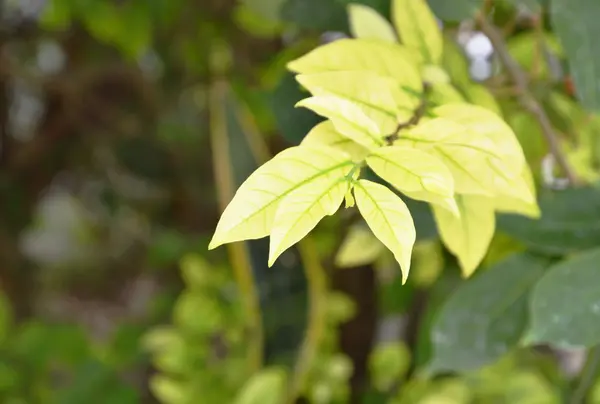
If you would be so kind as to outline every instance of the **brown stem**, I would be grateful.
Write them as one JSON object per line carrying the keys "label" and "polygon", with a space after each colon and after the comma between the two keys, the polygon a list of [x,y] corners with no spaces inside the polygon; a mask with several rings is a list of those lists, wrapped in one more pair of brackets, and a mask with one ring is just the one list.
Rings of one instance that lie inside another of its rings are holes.
{"label": "brown stem", "polygon": [[518,97],[521,104],[538,122],[541,128],[544,137],[554,158],[572,185],[581,182],[567,160],[560,147],[558,137],[545,111],[532,94],[529,89],[529,82],[526,74],[519,64],[512,57],[509,52],[501,34],[495,26],[481,13],[475,16],[482,32],[489,38],[501,62],[519,91]]}

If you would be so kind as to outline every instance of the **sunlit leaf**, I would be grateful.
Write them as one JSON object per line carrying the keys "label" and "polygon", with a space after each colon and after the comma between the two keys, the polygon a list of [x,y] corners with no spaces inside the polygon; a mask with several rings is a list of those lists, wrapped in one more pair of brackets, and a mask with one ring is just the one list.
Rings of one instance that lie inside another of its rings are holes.
{"label": "sunlit leaf", "polygon": [[432,64],[438,64],[441,62],[443,46],[443,41],[440,29],[434,16],[426,1],[427,0],[392,0],[392,20],[396,29],[399,34],[401,42],[411,49],[418,51],[424,62]]}
{"label": "sunlit leaf", "polygon": [[456,201],[461,217],[457,217],[445,210],[441,209],[436,206],[432,206],[435,219],[442,240],[446,246],[458,259],[464,276],[467,277],[471,275],[483,260],[494,234],[495,226],[494,202],[486,197],[471,195],[456,195]]}
{"label": "sunlit leaf", "polygon": [[370,151],[364,147],[338,132],[331,121],[327,120],[316,125],[305,137],[301,143],[301,145],[318,147],[323,145],[339,149],[347,153],[356,161],[362,161]]}
{"label": "sunlit leaf", "polygon": [[303,56],[287,64],[289,69],[297,73],[306,74],[318,73],[330,71],[366,70],[383,76],[387,76],[396,79],[400,85],[411,90],[416,93],[422,93],[422,82],[420,73],[415,60],[415,54],[408,49],[398,44],[393,44],[380,41],[361,39],[341,39],[325,45],[320,46]]}
{"label": "sunlit leaf", "polygon": [[357,143],[369,149],[376,148],[383,145],[383,136],[395,126],[391,120],[387,120],[387,129],[381,129],[376,122],[369,117],[360,106],[346,99],[335,96],[315,96],[303,100],[297,103],[297,106],[305,107],[329,119],[337,131]]}
{"label": "sunlit leaf", "polygon": [[412,250],[416,237],[415,227],[410,213],[404,202],[393,192],[385,186],[366,180],[359,180],[354,187],[354,194],[359,211],[377,238],[393,253],[401,268],[403,281],[405,283],[409,273]]}
{"label": "sunlit leaf", "polygon": [[349,20],[351,33],[354,37],[364,39],[373,39],[385,41],[393,43],[397,42],[397,38],[393,28],[389,22],[376,11],[370,7],[359,4],[350,4],[348,7]]}
{"label": "sunlit leaf", "polygon": [[307,184],[290,192],[282,199],[277,210],[270,236],[269,266],[271,266],[281,253],[307,235],[318,223],[323,217],[334,214],[339,208],[346,194],[349,190],[350,179],[348,175],[351,169],[346,166],[336,170],[332,170]]}
{"label": "sunlit leaf", "polygon": [[439,159],[421,150],[399,146],[385,147],[375,150],[367,157],[366,161],[369,166],[376,174],[406,195],[411,198],[440,205],[457,215],[459,214],[454,198],[454,183],[451,172]]}
{"label": "sunlit leaf", "polygon": [[555,346],[566,348],[573,347],[590,347],[600,343],[600,297],[598,293],[598,263],[600,259],[600,249],[595,249],[574,256],[551,267],[533,289],[531,299],[531,326],[525,338],[527,343],[550,343]]}
{"label": "sunlit leaf", "polygon": [[342,151],[326,147],[297,146],[285,150],[251,174],[238,189],[233,199],[222,214],[209,247],[211,249],[223,244],[248,239],[255,239],[265,237],[270,233],[278,206],[282,199],[292,192],[337,170],[350,170],[353,165],[351,157]]}
{"label": "sunlit leaf", "polygon": [[340,71],[338,72],[328,72],[305,75],[301,74],[296,77],[299,83],[314,95],[319,96],[335,95],[349,100],[360,105],[370,118],[384,126],[387,119],[395,123],[408,120],[412,115],[420,102],[420,98],[402,89],[394,79],[373,72],[363,71]]}
{"label": "sunlit leaf", "polygon": [[343,268],[354,267],[371,263],[375,261],[381,254],[384,250],[384,246],[373,234],[368,228],[362,225],[356,225],[351,227],[337,253],[335,259],[336,266]]}
{"label": "sunlit leaf", "polygon": [[488,138],[471,132],[464,126],[445,118],[435,118],[421,123],[417,126],[402,133],[399,140],[394,143],[398,145],[418,148],[437,157],[448,167],[454,179],[455,193],[471,193],[485,195],[493,195],[496,191],[494,184],[494,178],[497,174],[488,160],[492,159],[496,160],[500,158],[493,142]]}
{"label": "sunlit leaf", "polygon": [[548,264],[547,260],[527,254],[518,254],[505,259],[479,275],[462,283],[444,304],[436,317],[430,334],[433,346],[433,357],[428,369],[433,372],[446,371],[470,371],[493,362],[516,346],[523,334],[527,325],[528,309],[528,295],[533,286],[543,274]]}
{"label": "sunlit leaf", "polygon": [[525,216],[535,219],[539,218],[542,214],[535,198],[535,186],[531,171],[529,167],[525,166],[520,179],[518,180],[522,187],[527,187],[534,194],[534,201],[525,201],[519,198],[514,198],[509,196],[503,195],[496,196],[494,199],[495,210],[499,212],[519,214]]}

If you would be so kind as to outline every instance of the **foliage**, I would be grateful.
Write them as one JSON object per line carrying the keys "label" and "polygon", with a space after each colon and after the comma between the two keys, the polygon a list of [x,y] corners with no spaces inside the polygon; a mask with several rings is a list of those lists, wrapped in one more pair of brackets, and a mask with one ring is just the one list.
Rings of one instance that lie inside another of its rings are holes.
{"label": "foliage", "polygon": [[193,2],[184,0],[47,0],[38,7],[11,0],[0,6],[0,220],[0,402],[5,403],[223,403],[246,404],[595,403],[600,401],[600,305],[597,283],[600,152],[600,62],[594,48],[600,4],[593,0],[216,0]]}

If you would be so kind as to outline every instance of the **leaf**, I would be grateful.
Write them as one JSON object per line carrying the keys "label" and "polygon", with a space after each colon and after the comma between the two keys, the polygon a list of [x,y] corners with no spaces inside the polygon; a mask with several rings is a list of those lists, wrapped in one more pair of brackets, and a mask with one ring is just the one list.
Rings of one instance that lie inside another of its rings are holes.
{"label": "leaf", "polygon": [[[532,218],[537,219],[542,215],[536,199],[533,202],[502,195],[494,197],[494,206],[496,211],[504,213],[513,213],[518,214]],[[533,178],[529,167],[524,167],[520,181],[535,194],[535,187]]]}
{"label": "leaf", "polygon": [[397,38],[393,28],[390,23],[377,12],[370,7],[359,4],[349,4],[347,8],[348,9],[350,28],[350,32],[354,37],[364,39],[373,39],[385,41],[393,43],[397,43]]}
{"label": "leaf", "polygon": [[305,137],[301,143],[301,145],[318,147],[323,145],[339,149],[347,153],[352,157],[354,161],[362,161],[370,151],[364,147],[338,132],[333,125],[331,121],[327,120],[316,125]]}
{"label": "leaf", "polygon": [[600,209],[600,189],[591,187],[574,188],[563,191],[546,191],[540,194],[539,203],[542,217],[538,220],[534,220],[520,216],[510,215],[504,215],[498,218],[498,228],[502,231],[526,245],[530,249],[540,253],[554,255],[562,255],[596,247],[600,238],[600,221],[597,213]]}
{"label": "leaf", "polygon": [[[348,28],[346,11],[344,5],[336,0],[286,0],[281,9],[280,14],[283,20],[293,23],[297,27],[308,30],[321,31],[340,31],[347,32]],[[319,11],[317,14],[315,10]]]}
{"label": "leaf", "polygon": [[339,208],[346,194],[350,188],[350,179],[348,175],[353,168],[343,167],[337,170],[333,170],[309,183],[290,192],[283,198],[277,210],[270,236],[270,245],[268,267],[272,266],[281,253],[307,235],[318,223],[323,217],[333,215]]}
{"label": "leaf", "polygon": [[371,372],[373,383],[378,390],[383,391],[387,391],[392,388],[394,383],[405,375],[409,368],[411,355],[410,351],[404,343],[400,342],[388,343],[381,345],[375,347],[369,359],[369,367]]}
{"label": "leaf", "polygon": [[468,277],[474,272],[484,258],[493,236],[495,228],[495,218],[493,201],[486,197],[471,195],[456,195],[455,199],[460,213],[460,217],[455,216],[433,205],[432,208],[437,226],[442,240],[446,246],[458,259],[462,270],[463,276]]}
{"label": "leaf", "polygon": [[[303,100],[297,103],[296,106],[305,107],[330,120],[336,130],[348,138],[370,150],[384,145],[383,137],[385,133],[391,130],[380,129],[376,122],[369,117],[360,106],[346,99],[335,96],[315,96]],[[388,122],[388,126],[393,126],[393,124]]]}
{"label": "leaf", "polygon": [[440,18],[447,21],[458,22],[468,19],[474,16],[476,12],[480,9],[484,2],[484,0],[454,0],[450,2],[447,0],[428,0],[429,5],[435,14]]}
{"label": "leaf", "polygon": [[600,249],[595,249],[574,256],[551,267],[537,284],[532,292],[530,309],[531,317],[531,326],[525,338],[527,344],[540,343],[550,343],[561,348],[580,347],[589,347],[600,343],[600,296],[598,292],[598,263],[600,259]]}
{"label": "leaf", "polygon": [[433,372],[457,371],[462,372],[471,371],[493,362],[513,348],[519,341],[527,325],[528,305],[528,295],[531,288],[543,274],[548,264],[547,260],[526,253],[514,255],[461,284],[444,304],[434,321],[431,331],[431,338],[433,346],[433,358],[427,370]]}
{"label": "leaf", "polygon": [[422,93],[423,89],[420,72],[413,52],[401,45],[365,39],[341,39],[331,43],[320,46],[303,56],[287,64],[287,68],[294,72],[304,74],[321,73],[325,72],[357,70],[362,71],[368,71],[397,80],[399,85],[408,89],[412,92],[418,94]]}
{"label": "leaf", "polygon": [[425,0],[392,0],[392,21],[400,37],[401,42],[410,48],[419,52],[423,61],[427,64],[432,64],[436,65],[441,62],[443,46],[443,40],[440,29],[432,12]]}
{"label": "leaf", "polygon": [[279,204],[284,197],[294,191],[335,171],[349,170],[354,166],[351,157],[341,151],[325,147],[296,146],[285,150],[259,168],[246,179],[239,188],[231,201],[222,214],[212,239],[209,245],[209,250],[223,244],[243,240],[262,238],[270,233]]}
{"label": "leaf", "polygon": [[577,96],[585,108],[592,111],[600,111],[600,88],[598,84],[600,77],[600,55],[597,51],[596,41],[600,34],[600,26],[597,22],[600,11],[600,2],[593,0],[553,0],[550,5],[550,12],[553,28],[560,41],[569,64],[569,68],[576,90]]}
{"label": "leaf", "polygon": [[396,145],[417,148],[438,157],[449,169],[454,179],[455,193],[469,193],[492,196],[496,191],[494,184],[494,179],[498,174],[490,164],[489,159],[500,159],[491,139],[471,132],[462,125],[445,118],[436,118],[419,123],[416,127],[402,133],[399,140],[395,142]]}
{"label": "leaf", "polygon": [[282,399],[285,392],[286,374],[284,371],[278,368],[267,368],[255,374],[247,381],[234,401],[235,404],[278,404]]}
{"label": "leaf", "polygon": [[303,75],[298,75],[296,78],[300,84],[316,96],[325,96],[332,95],[341,97],[360,105],[370,118],[380,123],[380,127],[385,126],[386,122],[395,126],[400,121],[407,121],[414,113],[420,102],[420,98],[402,89],[396,80],[373,72],[365,71],[337,71]]}
{"label": "leaf", "polygon": [[454,200],[454,182],[451,172],[438,158],[417,149],[398,146],[384,147],[373,151],[366,159],[368,166],[379,176],[400,191],[411,198],[436,204],[447,209],[454,214],[458,215],[458,208]]}
{"label": "leaf", "polygon": [[354,194],[359,211],[376,237],[393,253],[402,270],[403,283],[406,282],[410,268],[412,250],[416,237],[415,227],[409,210],[401,199],[385,186],[366,180],[359,180],[354,187]]}
{"label": "leaf", "polygon": [[384,246],[373,234],[369,229],[362,225],[356,225],[351,227],[337,253],[335,259],[335,266],[342,268],[349,268],[368,264],[374,262],[381,255],[384,250]]}

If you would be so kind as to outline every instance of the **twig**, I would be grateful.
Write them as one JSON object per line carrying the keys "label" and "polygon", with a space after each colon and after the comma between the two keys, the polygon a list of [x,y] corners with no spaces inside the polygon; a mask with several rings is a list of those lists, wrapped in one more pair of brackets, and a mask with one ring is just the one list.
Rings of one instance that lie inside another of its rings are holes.
{"label": "twig", "polygon": [[600,346],[595,346],[589,350],[587,360],[583,369],[580,374],[579,381],[570,398],[569,403],[572,404],[582,404],[588,394],[590,389],[593,385],[597,378],[600,370]]}
{"label": "twig", "polygon": [[398,139],[400,131],[404,129],[418,124],[420,120],[426,112],[427,102],[427,96],[431,88],[430,84],[424,81],[423,86],[423,91],[420,102],[413,114],[407,121],[398,123],[397,127],[392,134],[385,136],[385,140],[388,145],[392,145],[394,141]]}
{"label": "twig", "polygon": [[480,13],[476,18],[481,30],[490,40],[500,60],[508,73],[519,90],[518,98],[523,107],[537,120],[540,126],[544,137],[555,160],[566,176],[571,184],[576,184],[580,182],[575,172],[568,162],[560,147],[557,135],[545,111],[530,92],[529,87],[528,79],[526,74],[518,63],[513,59],[508,50],[501,34],[484,15]]}

